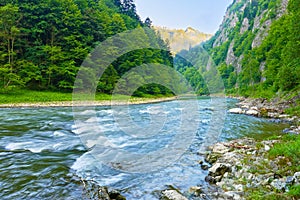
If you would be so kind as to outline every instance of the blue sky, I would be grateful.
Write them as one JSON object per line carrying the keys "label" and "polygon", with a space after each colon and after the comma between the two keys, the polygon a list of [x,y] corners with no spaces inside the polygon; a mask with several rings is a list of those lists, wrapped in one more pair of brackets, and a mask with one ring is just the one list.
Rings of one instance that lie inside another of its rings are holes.
{"label": "blue sky", "polygon": [[203,32],[210,33],[215,33],[221,23],[227,7],[231,4],[233,0],[134,0],[137,7],[137,11],[143,21],[148,16],[153,21],[153,25],[165,26],[171,28],[184,29],[190,26],[199,30]]}

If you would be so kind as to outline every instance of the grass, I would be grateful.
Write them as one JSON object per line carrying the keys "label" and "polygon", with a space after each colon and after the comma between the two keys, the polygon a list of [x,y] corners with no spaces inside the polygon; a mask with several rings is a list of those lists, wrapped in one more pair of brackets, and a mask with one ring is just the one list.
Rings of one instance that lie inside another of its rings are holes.
{"label": "grass", "polygon": [[298,169],[299,171],[300,169],[300,136],[296,135],[286,135],[282,137],[282,142],[274,145],[274,147],[270,150],[269,155],[272,158],[280,156],[283,156],[291,161],[295,166],[299,166]]}
{"label": "grass", "polygon": [[288,193],[289,196],[296,199],[300,199],[300,185],[296,185],[291,187],[289,192]]}
{"label": "grass", "polygon": [[[272,168],[270,164],[270,160],[276,162],[280,169],[275,173],[285,176],[293,176],[294,173],[300,171],[300,135],[285,135],[277,136],[273,136],[265,139],[266,140],[278,140],[278,143],[274,144],[270,151],[264,155],[263,154],[264,158],[268,158],[268,160],[262,160],[259,164],[254,164],[251,159],[251,156],[246,156],[241,162],[250,166],[250,173],[265,174],[272,172]],[[300,199],[300,185],[294,185],[289,188],[289,192],[277,191],[269,187],[265,187],[263,184],[259,187],[254,187],[246,188],[246,194],[245,198],[251,200],[293,200]],[[263,145],[259,140],[256,147],[258,148],[264,148],[261,146]],[[272,182],[272,179],[268,180]]]}
{"label": "grass", "polygon": [[291,115],[292,116],[296,116],[300,117],[300,105],[298,106],[292,107],[285,110],[285,113]]}
{"label": "grass", "polygon": [[[25,103],[29,103],[50,102],[55,102],[72,101],[72,93],[49,91],[39,91],[27,90],[23,90],[17,89],[19,90],[14,90],[2,92],[0,90],[0,104],[4,104]],[[136,102],[137,101],[142,101],[152,99],[163,98],[168,96],[163,96],[145,95],[142,97],[131,97],[124,95],[114,95],[113,99],[116,100],[126,100],[130,97],[130,101]],[[98,101],[104,101],[111,100],[112,96],[108,94],[99,93],[95,93],[95,100]],[[85,99],[91,99],[89,98],[91,97],[87,98]]]}

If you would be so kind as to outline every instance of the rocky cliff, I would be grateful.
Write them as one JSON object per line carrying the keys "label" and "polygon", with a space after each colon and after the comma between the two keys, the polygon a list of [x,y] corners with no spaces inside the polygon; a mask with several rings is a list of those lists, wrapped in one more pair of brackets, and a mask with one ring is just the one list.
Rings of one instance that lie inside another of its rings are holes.
{"label": "rocky cliff", "polygon": [[[241,71],[242,63],[244,56],[244,52],[250,49],[260,46],[263,40],[267,35],[271,25],[273,21],[281,17],[287,10],[288,0],[264,0],[266,1],[258,0],[235,0],[228,8],[225,15],[222,23],[218,31],[211,40],[212,48],[220,47],[220,46],[224,45],[228,48],[225,51],[227,52],[224,60],[227,65],[231,65],[235,66],[238,73]],[[264,69],[264,63],[261,63],[261,69]],[[246,47],[246,41],[249,44]],[[240,49],[243,52],[239,52]]]}
{"label": "rocky cliff", "polygon": [[[300,25],[299,21],[300,15],[300,0],[234,0],[225,13],[224,19],[215,35],[201,46],[193,47],[188,52],[182,51],[178,55],[184,55],[192,60],[201,59],[203,56],[203,47],[213,60],[206,67],[200,66],[196,66],[197,69],[217,69],[223,80],[227,93],[236,94],[243,96],[248,96],[270,98],[277,96],[281,96],[292,91],[300,91],[300,38],[299,34],[300,30]],[[188,65],[181,62],[178,67],[184,73]],[[205,76],[206,72],[201,70],[202,76]],[[189,77],[194,77],[189,71]]]}

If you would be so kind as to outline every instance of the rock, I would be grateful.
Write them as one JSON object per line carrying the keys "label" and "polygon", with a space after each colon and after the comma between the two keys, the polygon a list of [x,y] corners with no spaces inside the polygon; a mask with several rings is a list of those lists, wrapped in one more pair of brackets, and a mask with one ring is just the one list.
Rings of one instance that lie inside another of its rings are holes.
{"label": "rock", "polygon": [[264,148],[265,150],[266,151],[270,151],[271,147],[267,145],[266,144]]}
{"label": "rock", "polygon": [[250,110],[246,111],[246,114],[249,115],[258,116],[259,114],[259,112],[255,110]]}
{"label": "rock", "polygon": [[221,162],[225,162],[232,165],[236,164],[241,158],[242,157],[238,154],[234,152],[230,152],[223,154],[223,156],[221,158],[220,157],[218,161]]}
{"label": "rock", "polygon": [[210,169],[209,168],[209,166],[204,164],[202,164],[201,167],[201,169],[206,170]]}
{"label": "rock", "polygon": [[272,118],[278,118],[279,114],[277,113],[272,112],[268,112],[267,117]]}
{"label": "rock", "polygon": [[282,191],[284,191],[286,187],[286,181],[282,179],[275,179],[271,184],[271,186],[277,190]]}
{"label": "rock", "polygon": [[211,184],[216,184],[217,182],[215,178],[209,175],[205,177],[205,181]]}
{"label": "rock", "polygon": [[216,163],[216,164],[212,166],[209,170],[209,175],[214,177],[219,176],[223,176],[226,172],[230,172],[231,170],[231,165],[224,163]]}
{"label": "rock", "polygon": [[293,177],[295,182],[295,183],[300,184],[300,172],[296,172]]}
{"label": "rock", "polygon": [[251,107],[250,110],[253,110],[258,111],[259,110],[258,107],[254,106],[255,107]]}
{"label": "rock", "polygon": [[224,154],[228,152],[229,152],[230,149],[223,144],[221,143],[216,143],[213,147],[212,151],[213,153]]}
{"label": "rock", "polygon": [[229,113],[236,114],[244,114],[244,111],[240,108],[232,108],[234,109],[230,109],[229,112]]}
{"label": "rock", "polygon": [[206,155],[205,161],[211,164],[215,163],[220,156],[219,154],[210,153]]}
{"label": "rock", "polygon": [[290,186],[294,184],[295,178],[293,176],[289,176],[287,177],[286,178],[286,184]]}
{"label": "rock", "polygon": [[116,190],[113,190],[108,193],[110,198],[114,200],[126,200],[126,198],[120,194],[120,192]]}
{"label": "rock", "polygon": [[282,119],[283,118],[289,118],[290,116],[285,114],[283,115],[279,115],[278,117]]}
{"label": "rock", "polygon": [[200,195],[204,193],[203,192],[202,188],[198,186],[193,186],[195,187],[190,187],[189,189],[189,193],[190,193],[197,197],[202,196]]}
{"label": "rock", "polygon": [[163,196],[162,198],[168,200],[188,200],[188,199],[177,191],[175,190],[166,190],[162,192]]}
{"label": "rock", "polygon": [[225,198],[226,199],[240,200],[243,199],[238,193],[231,191],[227,192],[226,191],[223,195]]}
{"label": "rock", "polygon": [[98,190],[98,194],[99,200],[110,200],[110,197],[108,193],[108,188],[106,187],[101,187],[97,186],[99,187]]}

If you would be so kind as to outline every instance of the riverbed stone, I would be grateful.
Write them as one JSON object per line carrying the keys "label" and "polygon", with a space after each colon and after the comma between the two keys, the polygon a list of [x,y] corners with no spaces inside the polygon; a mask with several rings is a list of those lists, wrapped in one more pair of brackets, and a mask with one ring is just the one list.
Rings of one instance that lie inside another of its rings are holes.
{"label": "riverbed stone", "polygon": [[189,189],[189,193],[197,197],[201,196],[202,193],[203,195],[203,189],[202,188],[198,186],[193,186],[195,187],[190,187]]}
{"label": "riverbed stone", "polygon": [[229,110],[229,113],[236,114],[243,114],[244,113],[243,109],[239,108],[233,108]]}
{"label": "riverbed stone", "polygon": [[108,193],[110,198],[110,199],[115,200],[126,200],[126,198],[120,194],[120,192],[116,190],[113,190]]}
{"label": "riverbed stone", "polygon": [[246,114],[249,115],[258,116],[259,114],[260,113],[256,110],[250,110],[246,111]]}
{"label": "riverbed stone", "polygon": [[201,169],[206,170],[210,169],[209,168],[209,166],[205,164],[202,164],[201,167]]}
{"label": "riverbed stone", "polygon": [[162,192],[163,196],[162,197],[163,200],[188,200],[188,199],[177,191],[175,190],[166,190]]}

